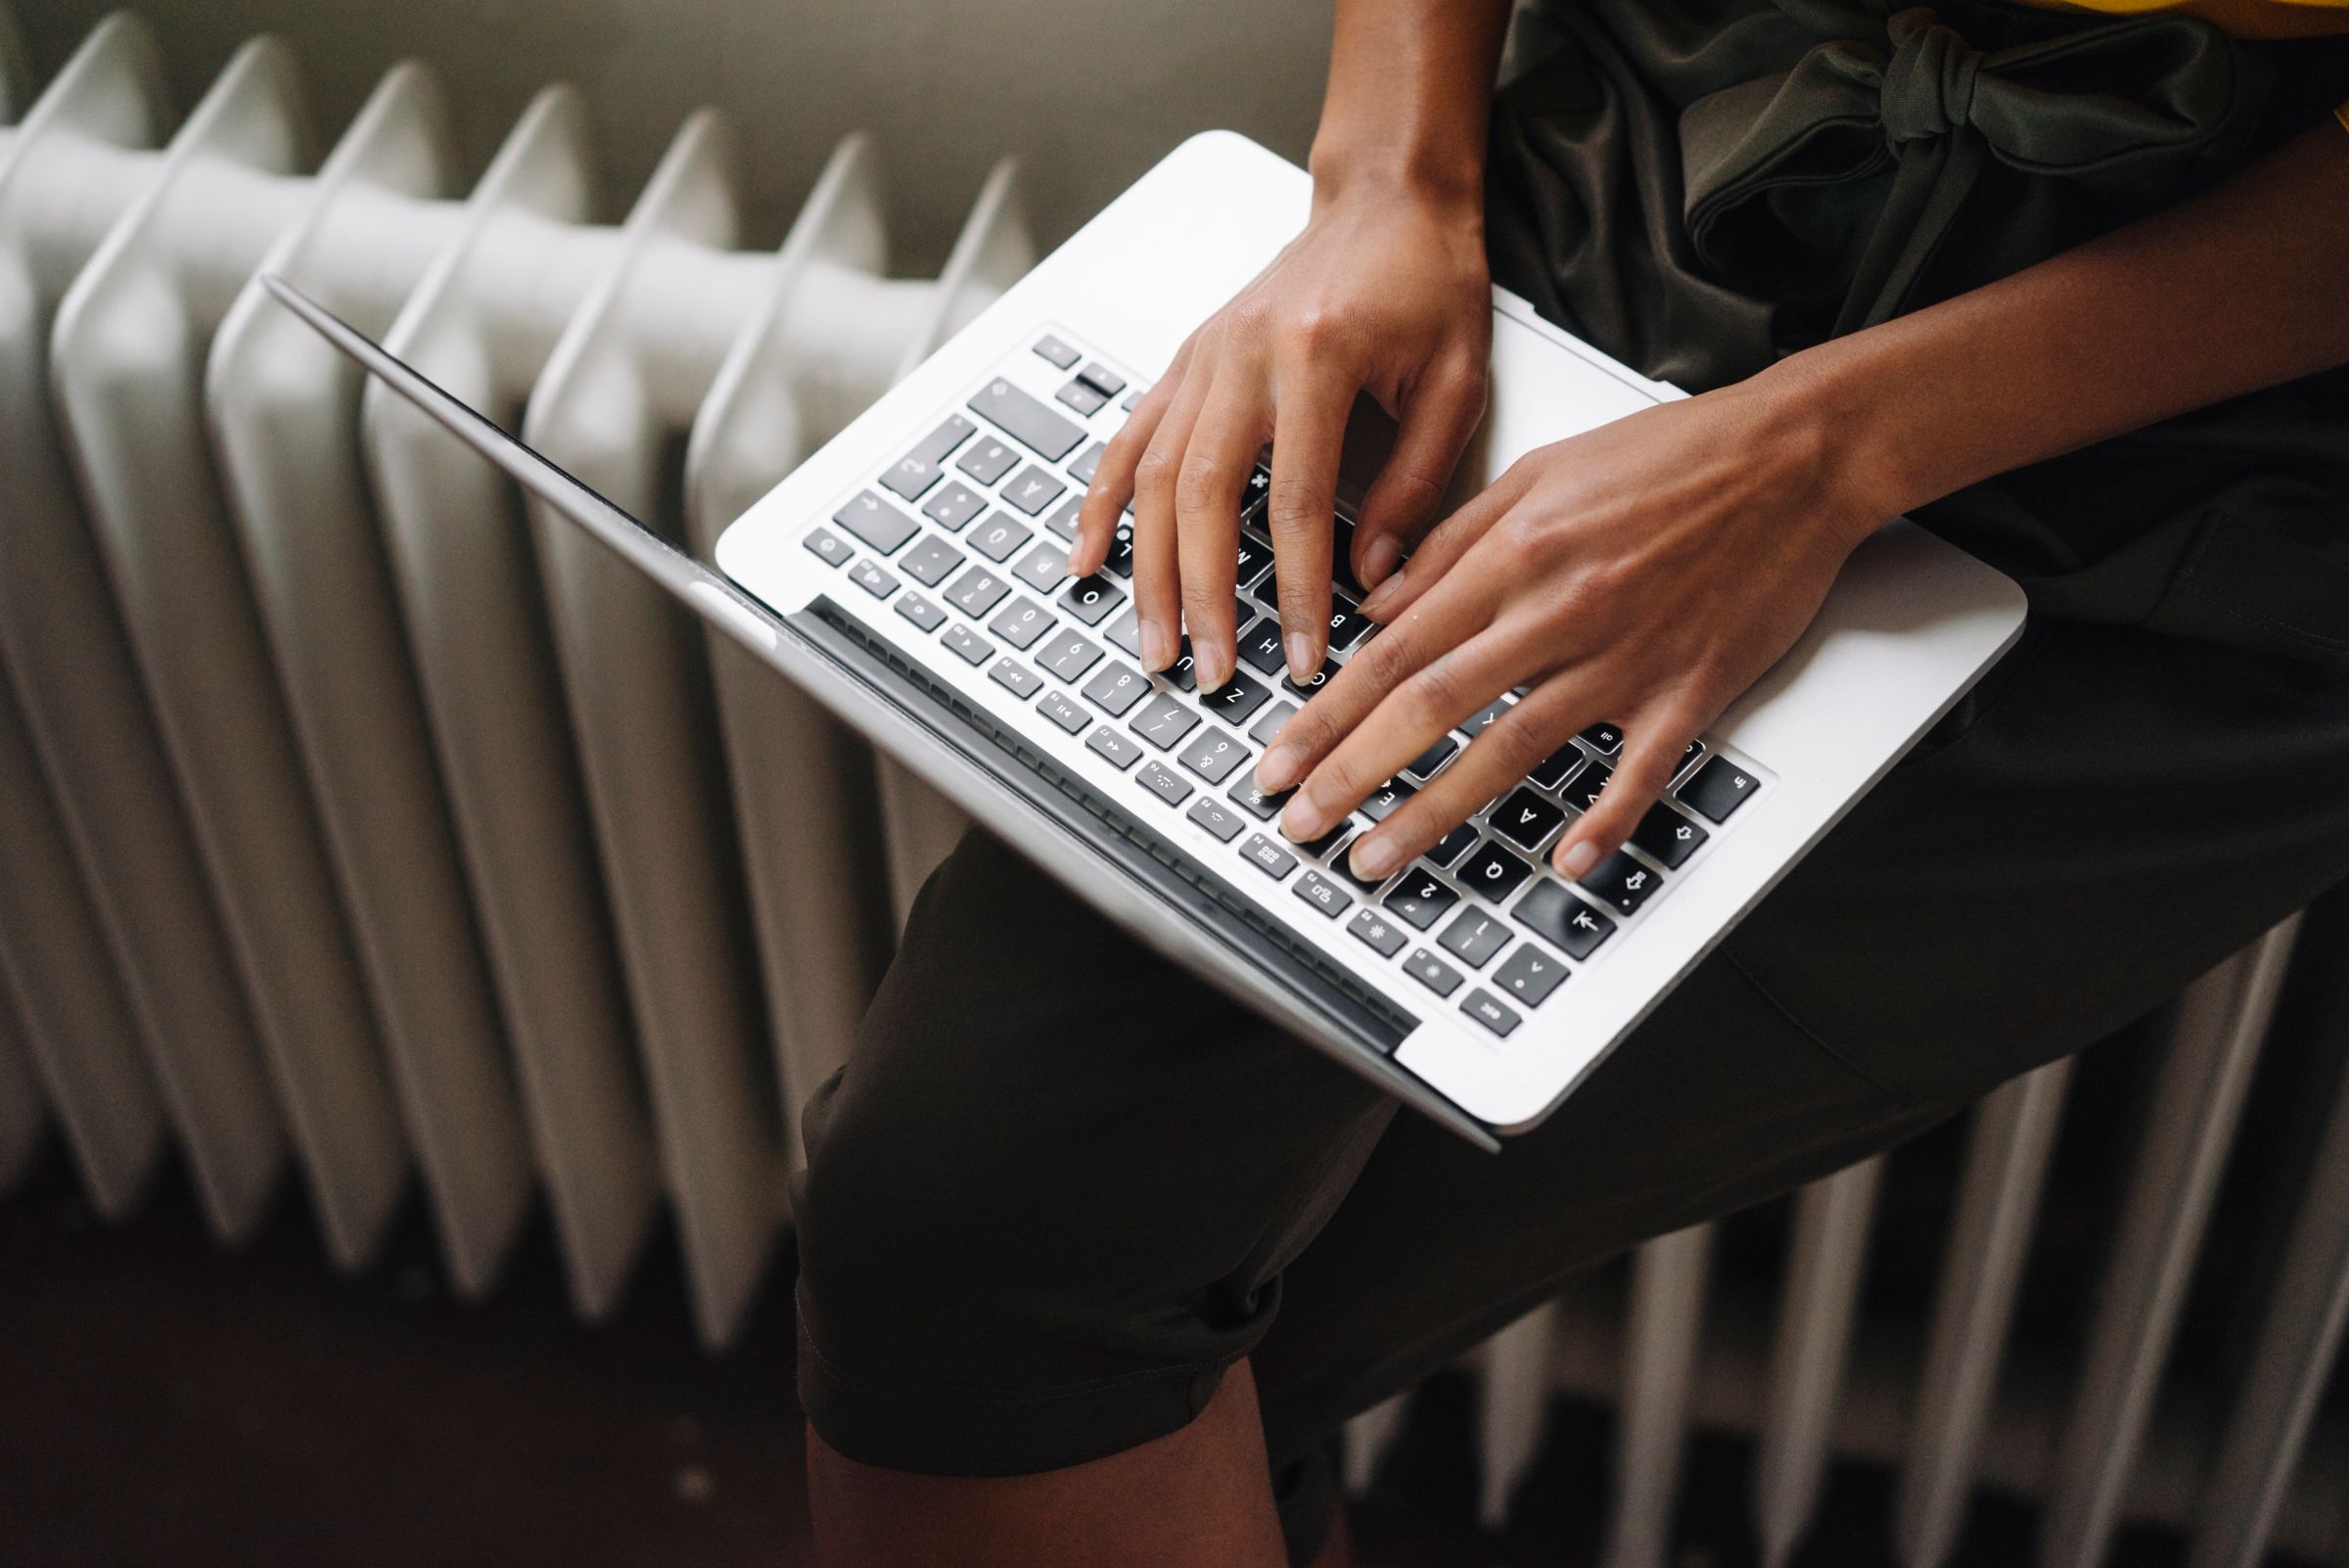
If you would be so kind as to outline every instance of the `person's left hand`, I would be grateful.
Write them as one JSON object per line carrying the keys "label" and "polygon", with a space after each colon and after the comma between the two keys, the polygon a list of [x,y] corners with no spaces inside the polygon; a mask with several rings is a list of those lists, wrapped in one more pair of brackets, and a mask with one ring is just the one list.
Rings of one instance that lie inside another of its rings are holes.
{"label": "person's left hand", "polygon": [[1516,686],[1532,688],[1441,773],[1354,845],[1352,864],[1365,878],[1391,873],[1500,795],[1577,732],[1600,720],[1619,723],[1626,736],[1614,775],[1592,808],[1570,825],[1551,854],[1561,875],[1577,878],[1621,844],[1671,778],[1687,744],[1793,644],[1817,613],[1844,558],[1892,509],[1870,499],[1869,466],[1832,421],[1811,414],[1772,376],[1653,408],[1530,453],[1432,532],[1417,553],[1360,608],[1383,627],[1283,729],[1257,771],[1270,791],[1303,782],[1283,811],[1281,826],[1295,840],[1314,839],[1451,729]]}

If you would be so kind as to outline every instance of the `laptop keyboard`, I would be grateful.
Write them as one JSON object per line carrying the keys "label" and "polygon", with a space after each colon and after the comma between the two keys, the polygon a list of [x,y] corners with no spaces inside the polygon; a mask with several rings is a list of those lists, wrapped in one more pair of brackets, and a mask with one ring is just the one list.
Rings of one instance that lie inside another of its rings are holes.
{"label": "laptop keyboard", "polygon": [[805,548],[901,620],[900,641],[935,643],[1126,777],[1141,808],[1178,815],[1224,849],[1233,884],[1286,887],[1306,930],[1334,951],[1342,942],[1503,1039],[1637,926],[1641,914],[1702,865],[1708,844],[1766,784],[1759,771],[1705,740],[1689,745],[1665,799],[1648,809],[1629,844],[1569,885],[1543,859],[1558,835],[1605,787],[1625,738],[1612,724],[1588,728],[1414,863],[1374,884],[1355,878],[1345,859],[1353,840],[1433,778],[1516,699],[1505,695],[1436,743],[1333,830],[1310,845],[1288,842],[1272,824],[1286,797],[1258,789],[1252,764],[1288,717],[1378,630],[1356,610],[1360,591],[1348,567],[1354,523],[1341,503],[1336,529],[1328,661],[1304,686],[1289,678],[1281,646],[1274,557],[1262,518],[1270,474],[1260,464],[1244,497],[1238,576],[1239,669],[1221,691],[1198,692],[1187,638],[1174,665],[1157,677],[1141,672],[1131,591],[1130,513],[1099,576],[1072,581],[1064,570],[1080,505],[1106,442],[1140,392],[1064,333],[1043,333],[1028,348],[1059,384],[1050,403],[1022,387],[1026,373],[990,379],[802,538]]}

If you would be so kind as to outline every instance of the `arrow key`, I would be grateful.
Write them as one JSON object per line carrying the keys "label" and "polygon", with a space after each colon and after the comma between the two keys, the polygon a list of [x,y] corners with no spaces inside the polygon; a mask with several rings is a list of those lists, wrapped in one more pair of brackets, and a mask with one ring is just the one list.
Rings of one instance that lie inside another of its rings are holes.
{"label": "arrow key", "polygon": [[1516,952],[1494,973],[1493,983],[1511,997],[1529,1007],[1538,1006],[1565,980],[1569,972],[1565,964],[1531,945],[1520,945]]}
{"label": "arrow key", "polygon": [[1658,890],[1663,880],[1663,875],[1619,849],[1579,879],[1583,888],[1626,916],[1634,913]]}
{"label": "arrow key", "polygon": [[1709,838],[1706,830],[1685,816],[1659,803],[1649,808],[1632,835],[1631,843],[1668,869],[1678,869]]}

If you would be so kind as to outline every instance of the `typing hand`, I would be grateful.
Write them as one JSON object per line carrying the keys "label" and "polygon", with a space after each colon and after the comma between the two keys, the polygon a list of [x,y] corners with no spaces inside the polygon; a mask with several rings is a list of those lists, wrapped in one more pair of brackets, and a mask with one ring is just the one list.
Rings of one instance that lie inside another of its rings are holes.
{"label": "typing hand", "polygon": [[1687,744],[1792,644],[1817,613],[1843,560],[1885,515],[1846,476],[1836,425],[1764,384],[1768,377],[1684,401],[1664,404],[1530,453],[1428,535],[1424,546],[1361,607],[1382,628],[1284,728],[1257,771],[1271,791],[1304,781],[1282,814],[1282,830],[1300,841],[1316,837],[1439,738],[1515,686],[1531,689],[1439,775],[1354,846],[1351,861],[1366,877],[1405,863],[1505,790],[1581,729],[1611,720],[1627,733],[1621,759],[1601,797],[1560,839],[1552,858],[1562,876],[1578,877],[1620,845],[1668,782]]}
{"label": "typing hand", "polygon": [[1201,689],[1221,688],[1236,668],[1235,571],[1241,498],[1265,442],[1274,443],[1267,515],[1274,548],[1285,661],[1301,683],[1319,669],[1328,638],[1334,504],[1343,431],[1358,392],[1374,396],[1402,427],[1392,456],[1363,500],[1350,564],[1364,587],[1376,587],[1427,523],[1483,410],[1492,302],[1477,208],[1377,185],[1317,192],[1310,225],[1258,278],[1190,337],[1103,455],[1082,508],[1069,571],[1082,577],[1101,567],[1123,509],[1133,501],[1133,580],[1142,664],[1155,671],[1174,662],[1187,628]]}

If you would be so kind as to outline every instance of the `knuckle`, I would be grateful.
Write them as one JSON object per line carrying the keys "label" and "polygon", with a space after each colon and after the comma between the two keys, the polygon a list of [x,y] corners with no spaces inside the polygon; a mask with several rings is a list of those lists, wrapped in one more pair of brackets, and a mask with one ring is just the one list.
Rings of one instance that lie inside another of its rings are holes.
{"label": "knuckle", "polygon": [[1213,505],[1218,496],[1224,474],[1223,464],[1210,453],[1193,452],[1184,458],[1176,473],[1174,494],[1177,510],[1186,513],[1203,510]]}
{"label": "knuckle", "polygon": [[1274,477],[1267,500],[1267,517],[1275,530],[1289,530],[1327,522],[1332,510],[1332,499],[1317,484],[1292,475]]}
{"label": "knuckle", "polygon": [[1409,714],[1423,728],[1449,728],[1452,717],[1460,711],[1461,693],[1458,679],[1446,661],[1439,660],[1422,669],[1405,684],[1403,693]]}
{"label": "knuckle", "polygon": [[1167,452],[1153,445],[1139,456],[1134,468],[1134,486],[1138,492],[1156,497],[1165,495],[1174,484],[1176,463]]}
{"label": "knuckle", "polygon": [[1315,302],[1293,309],[1281,325],[1280,335],[1283,346],[1299,353],[1315,354],[1328,350],[1344,341],[1349,329],[1343,311],[1326,303]]}
{"label": "knuckle", "polygon": [[1510,777],[1521,777],[1543,760],[1551,749],[1530,722],[1512,713],[1486,730],[1471,749],[1472,753],[1483,752],[1494,771]]}

